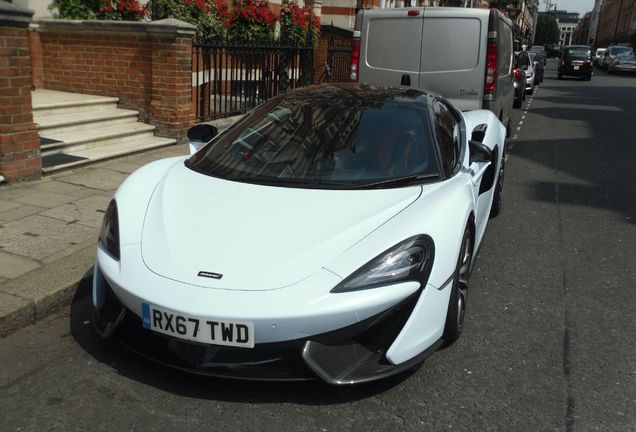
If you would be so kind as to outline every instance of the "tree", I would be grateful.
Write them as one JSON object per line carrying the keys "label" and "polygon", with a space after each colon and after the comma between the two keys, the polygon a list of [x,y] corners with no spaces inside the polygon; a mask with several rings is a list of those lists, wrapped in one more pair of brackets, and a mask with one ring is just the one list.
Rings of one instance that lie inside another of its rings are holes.
{"label": "tree", "polygon": [[556,18],[546,13],[540,13],[537,22],[535,38],[535,44],[538,45],[554,44],[559,42],[560,30]]}

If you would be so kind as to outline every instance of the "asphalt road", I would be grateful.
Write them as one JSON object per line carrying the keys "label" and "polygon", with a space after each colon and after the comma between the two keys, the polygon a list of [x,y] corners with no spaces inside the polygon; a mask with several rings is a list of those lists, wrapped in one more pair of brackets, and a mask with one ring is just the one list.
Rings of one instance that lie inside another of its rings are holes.
{"label": "asphalt road", "polygon": [[543,84],[515,115],[515,129],[507,167],[503,214],[491,221],[471,283],[465,332],[456,344],[433,355],[415,372],[384,382],[350,388],[332,388],[320,383],[282,384],[240,383],[192,376],[149,363],[115,344],[99,340],[89,326],[90,298],[80,298],[69,308],[0,341],[0,431],[150,430],[291,431],[446,431],[636,431],[636,302],[634,297],[636,240],[636,139],[634,133],[636,106],[636,76],[611,76],[599,71],[591,82],[556,79],[556,62],[549,61]]}

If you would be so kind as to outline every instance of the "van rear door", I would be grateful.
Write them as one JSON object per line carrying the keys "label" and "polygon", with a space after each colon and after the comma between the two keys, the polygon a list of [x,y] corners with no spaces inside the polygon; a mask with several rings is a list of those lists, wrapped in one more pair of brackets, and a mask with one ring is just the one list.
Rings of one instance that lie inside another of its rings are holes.
{"label": "van rear door", "polygon": [[411,87],[418,88],[421,48],[422,20],[423,8],[397,8],[395,9],[384,9],[380,11],[360,11],[358,17],[362,17],[360,57],[360,82],[375,85],[388,85],[397,86],[409,81]]}
{"label": "van rear door", "polygon": [[486,55],[485,51],[488,25],[488,10],[483,10],[455,8],[432,8],[425,8],[420,59],[419,89],[436,91],[448,99],[460,110],[482,109],[484,87]]}

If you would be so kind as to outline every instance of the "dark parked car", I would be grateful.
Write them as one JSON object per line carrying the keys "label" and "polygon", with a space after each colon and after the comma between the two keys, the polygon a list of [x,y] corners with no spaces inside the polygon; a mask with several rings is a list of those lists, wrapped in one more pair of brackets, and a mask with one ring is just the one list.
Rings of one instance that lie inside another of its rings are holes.
{"label": "dark parked car", "polygon": [[586,80],[591,80],[593,72],[591,57],[591,47],[586,45],[570,45],[564,47],[562,53],[561,60],[558,67],[558,77],[560,80],[564,76],[575,76],[584,78]]}
{"label": "dark parked car", "polygon": [[547,45],[546,46],[546,53],[548,58],[553,58],[560,57],[561,51],[561,46],[556,44],[549,44]]}
{"label": "dark parked car", "polygon": [[543,46],[535,45],[537,46],[532,46],[528,51],[535,54],[537,56],[537,60],[541,62],[543,66],[545,66],[547,61],[546,59],[547,57],[545,47]]}

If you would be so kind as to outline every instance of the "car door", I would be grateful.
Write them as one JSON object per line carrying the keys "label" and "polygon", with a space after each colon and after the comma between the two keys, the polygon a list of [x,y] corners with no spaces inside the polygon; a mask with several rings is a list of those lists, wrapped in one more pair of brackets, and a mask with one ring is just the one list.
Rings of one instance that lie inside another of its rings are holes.
{"label": "car door", "polygon": [[451,177],[461,172],[468,176],[472,193],[475,212],[475,222],[477,229],[477,238],[481,238],[489,214],[491,191],[481,189],[482,181],[492,162],[474,162],[462,168],[462,160],[469,160],[468,149],[462,149],[462,132],[461,115],[442,98],[435,98],[432,103],[432,109],[435,122],[435,132],[440,152],[442,169],[447,177]]}

